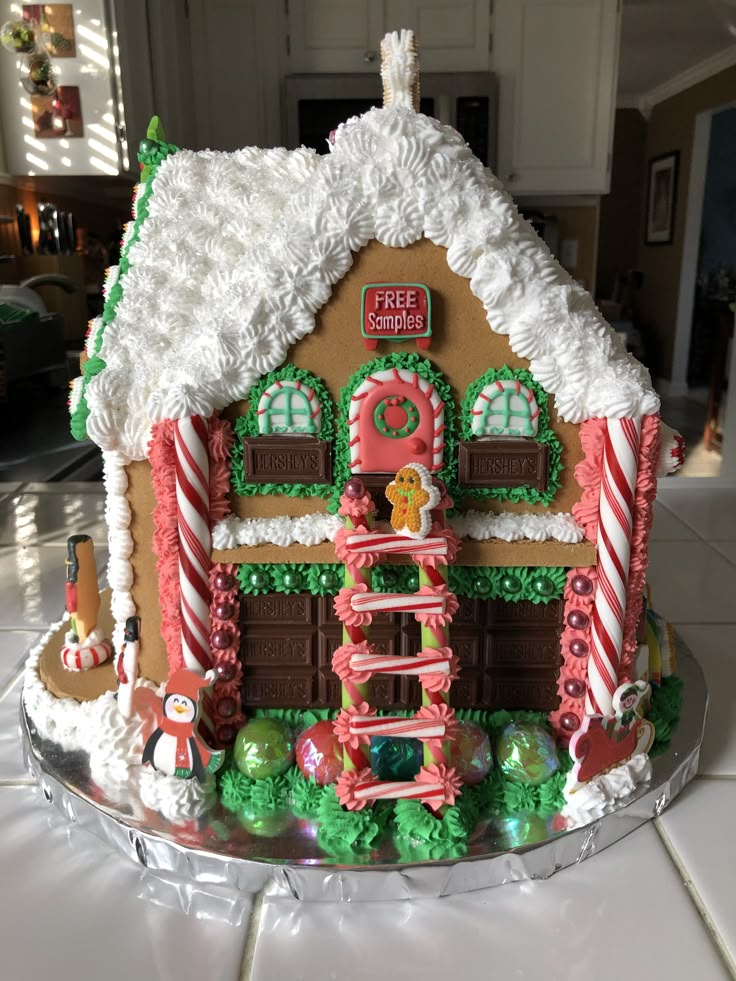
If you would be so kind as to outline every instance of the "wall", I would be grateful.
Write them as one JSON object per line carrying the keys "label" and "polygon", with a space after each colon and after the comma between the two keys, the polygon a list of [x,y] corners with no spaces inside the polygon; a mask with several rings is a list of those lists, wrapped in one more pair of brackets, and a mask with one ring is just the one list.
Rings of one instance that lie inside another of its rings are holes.
{"label": "wall", "polygon": [[642,237],[639,249],[638,266],[644,274],[644,283],[639,295],[638,307],[640,318],[647,329],[650,367],[655,377],[671,379],[680,272],[683,248],[687,193],[689,183],[695,118],[698,114],[736,101],[736,65],[655,106],[648,124],[645,155],[647,160],[676,149],[681,153],[676,202],[674,238],[671,245],[645,246]]}
{"label": "wall", "polygon": [[642,221],[645,184],[645,161],[647,122],[638,109],[617,109],[615,120],[610,193],[600,198],[600,223],[596,296],[603,298],[610,297],[616,274],[636,267],[642,232]]}
{"label": "wall", "polygon": [[729,109],[713,115],[703,207],[702,227],[699,262],[699,272],[716,273],[721,265],[736,266],[736,109]]}

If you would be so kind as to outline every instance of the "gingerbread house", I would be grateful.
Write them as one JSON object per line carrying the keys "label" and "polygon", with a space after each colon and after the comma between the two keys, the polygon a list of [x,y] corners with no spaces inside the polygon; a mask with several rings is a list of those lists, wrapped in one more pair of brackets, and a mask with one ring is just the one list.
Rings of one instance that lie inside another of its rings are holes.
{"label": "gingerbread house", "polygon": [[[72,394],[73,432],[92,439],[103,449],[109,528],[111,604],[117,646],[127,617],[140,616],[140,675],[159,683],[182,664],[201,673],[214,665],[219,677],[206,701],[206,715],[217,745],[228,746],[252,707],[344,706],[363,696],[380,709],[428,704],[542,710],[563,739],[578,730],[587,711],[610,714],[613,691],[633,674],[660,447],[659,402],[648,375],[597,311],[590,295],[567,274],[522,217],[499,181],[475,158],[458,133],[417,111],[419,75],[412,37],[406,31],[383,41],[384,105],[339,126],[326,153],[249,148],[233,153],[180,151],[154,126],[140,148],[143,171],[119,266],[108,274],[105,310],[90,331],[85,365]],[[421,546],[390,528],[385,490],[398,470],[411,463],[427,469],[438,492],[430,530]],[[50,662],[43,679],[53,693],[91,699],[116,682],[110,665],[72,676]],[[438,700],[420,683],[427,651],[453,680]],[[359,659],[333,665],[334,651],[369,640]]]}

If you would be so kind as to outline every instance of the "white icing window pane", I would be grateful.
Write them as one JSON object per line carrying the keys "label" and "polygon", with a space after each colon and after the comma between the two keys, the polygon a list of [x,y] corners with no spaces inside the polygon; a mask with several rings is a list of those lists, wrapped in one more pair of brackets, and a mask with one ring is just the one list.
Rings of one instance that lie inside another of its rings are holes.
{"label": "white icing window pane", "polygon": [[258,408],[259,434],[264,435],[283,433],[297,433],[318,434],[321,424],[321,407],[313,389],[299,381],[284,380],[276,382],[265,390],[259,402]]}
{"label": "white icing window pane", "polygon": [[472,434],[477,437],[499,435],[532,437],[537,435],[539,411],[533,392],[515,380],[499,380],[483,388],[472,408]]}

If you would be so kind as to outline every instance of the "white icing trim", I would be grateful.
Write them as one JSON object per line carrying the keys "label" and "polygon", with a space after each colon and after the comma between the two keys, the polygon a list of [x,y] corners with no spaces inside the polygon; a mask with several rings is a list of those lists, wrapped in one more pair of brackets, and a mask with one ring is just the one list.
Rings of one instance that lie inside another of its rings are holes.
{"label": "white icing trim", "polygon": [[284,515],[269,518],[240,518],[234,515],[228,516],[215,525],[212,532],[213,549],[228,549],[243,545],[249,546],[267,544],[273,544],[286,547],[295,544],[310,546],[319,544],[326,541],[334,541],[338,530],[345,524],[339,516],[320,513],[314,513],[296,517]]}
{"label": "white icing trim", "polygon": [[[232,514],[216,524],[212,532],[213,549],[229,549],[244,545],[273,544],[283,546],[295,544],[311,546],[334,540],[338,531],[345,524],[339,516],[320,513],[314,513],[298,517],[282,515],[271,518],[240,518]],[[495,514],[488,512],[469,511],[464,515],[458,515],[450,519],[450,524],[460,537],[481,541],[496,539],[510,542],[519,540],[544,541],[552,540],[572,544],[584,541],[584,531],[571,514],[521,514],[511,513]]]}
{"label": "white icing trim", "polygon": [[103,454],[103,471],[106,496],[105,513],[108,530],[109,559],[107,569],[107,579],[112,590],[111,610],[115,624],[113,635],[113,647],[119,651],[122,646],[125,621],[137,613],[131,591],[134,577],[130,559],[133,549],[133,540],[130,533],[131,511],[127,497],[128,481],[125,465],[127,461],[120,453],[106,450]]}
{"label": "white icing trim", "polygon": [[507,512],[499,514],[488,512],[469,511],[449,519],[450,524],[460,537],[480,541],[498,539],[509,542],[521,540],[528,540],[541,542],[551,540],[563,543],[574,544],[584,540],[584,530],[572,515],[567,513],[552,514],[546,513],[523,513],[519,514]]}
{"label": "white icing trim", "polygon": [[71,381],[69,394],[69,409],[70,415],[73,415],[77,408],[81,399],[84,379],[81,375]]}
{"label": "white icing trim", "polygon": [[564,794],[566,802],[561,813],[567,820],[568,828],[579,827],[599,818],[615,809],[616,805],[633,793],[638,786],[650,780],[652,769],[648,754],[640,753],[625,763],[604,774],[597,776],[573,792],[568,789],[571,782],[572,773],[568,774]]}
{"label": "white icing trim", "polygon": [[[97,316],[90,321],[84,347],[86,355],[91,358],[94,354],[94,343],[96,336],[102,325],[102,316]],[[117,267],[110,267],[110,269],[115,268],[119,268]]]}
{"label": "white icing trim", "polygon": [[289,347],[314,329],[315,315],[352,264],[353,254],[373,239],[399,249],[424,237],[447,249],[447,262],[482,302],[492,330],[507,335],[513,352],[529,360],[532,376],[554,397],[560,418],[576,423],[592,417],[624,417],[656,412],[660,404],[646,369],[626,353],[623,342],[603,319],[590,296],[561,267],[525,221],[498,180],[476,160],[460,135],[449,127],[404,107],[374,109],[339,126],[329,156],[321,157],[303,148],[295,151],[247,149],[233,153],[179,151],[165,159],[156,171],[146,219],[128,255],[129,264],[115,318],[105,329],[100,355],[107,367],[87,383],[88,433],[103,449],[117,449],[134,459],[146,458],[151,422],[210,413],[246,396],[254,381],[283,362]]}
{"label": "white icing trim", "polygon": [[[351,473],[362,473],[360,442],[360,412],[362,399],[375,389],[377,385],[390,385],[398,377],[402,382],[417,388],[428,398],[434,412],[432,471],[440,471],[443,463],[444,431],[444,404],[435,389],[433,384],[413,370],[391,368],[375,372],[365,378],[355,390],[351,397],[349,424],[349,443],[353,455],[350,464]],[[369,421],[372,425],[372,416]]]}
{"label": "white icing trim", "polygon": [[402,30],[398,32],[388,33],[381,42],[381,77],[383,85],[385,106],[401,106],[409,108],[413,107],[414,92],[419,80],[419,62],[414,32],[410,30]]}

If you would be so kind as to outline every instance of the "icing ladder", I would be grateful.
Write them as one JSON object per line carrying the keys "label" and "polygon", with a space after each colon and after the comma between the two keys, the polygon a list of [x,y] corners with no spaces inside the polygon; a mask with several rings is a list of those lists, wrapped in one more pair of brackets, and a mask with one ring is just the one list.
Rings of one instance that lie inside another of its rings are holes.
{"label": "icing ladder", "polygon": [[[373,531],[375,507],[368,491],[361,485],[362,497],[342,496],[340,511],[346,522],[336,538],[336,557],[344,563],[344,585],[335,600],[335,608],[342,625],[342,644],[333,654],[332,667],[342,683],[342,707],[334,726],[344,751],[344,771],[335,789],[340,800],[348,809],[361,809],[366,803],[381,799],[418,799],[436,811],[459,795],[460,782],[450,764],[450,747],[455,724],[453,711],[449,706],[451,683],[457,675],[457,661],[449,645],[449,624],[457,607],[456,597],[448,590],[447,565],[454,560],[460,543],[452,530],[446,526],[445,509],[452,504],[446,496],[432,512],[432,527],[428,537],[419,540],[389,531]],[[376,779],[370,769],[370,739],[374,736],[420,739],[423,743],[423,766],[412,781],[386,781]],[[421,652],[415,656],[389,656],[376,650],[369,642],[370,623],[375,612],[413,613],[421,628]],[[414,675],[422,686],[422,707],[412,716],[377,716],[377,710],[370,705],[370,679],[375,675]],[[372,588],[372,565],[389,555],[409,555],[418,567],[419,591],[410,594],[373,592]]]}

